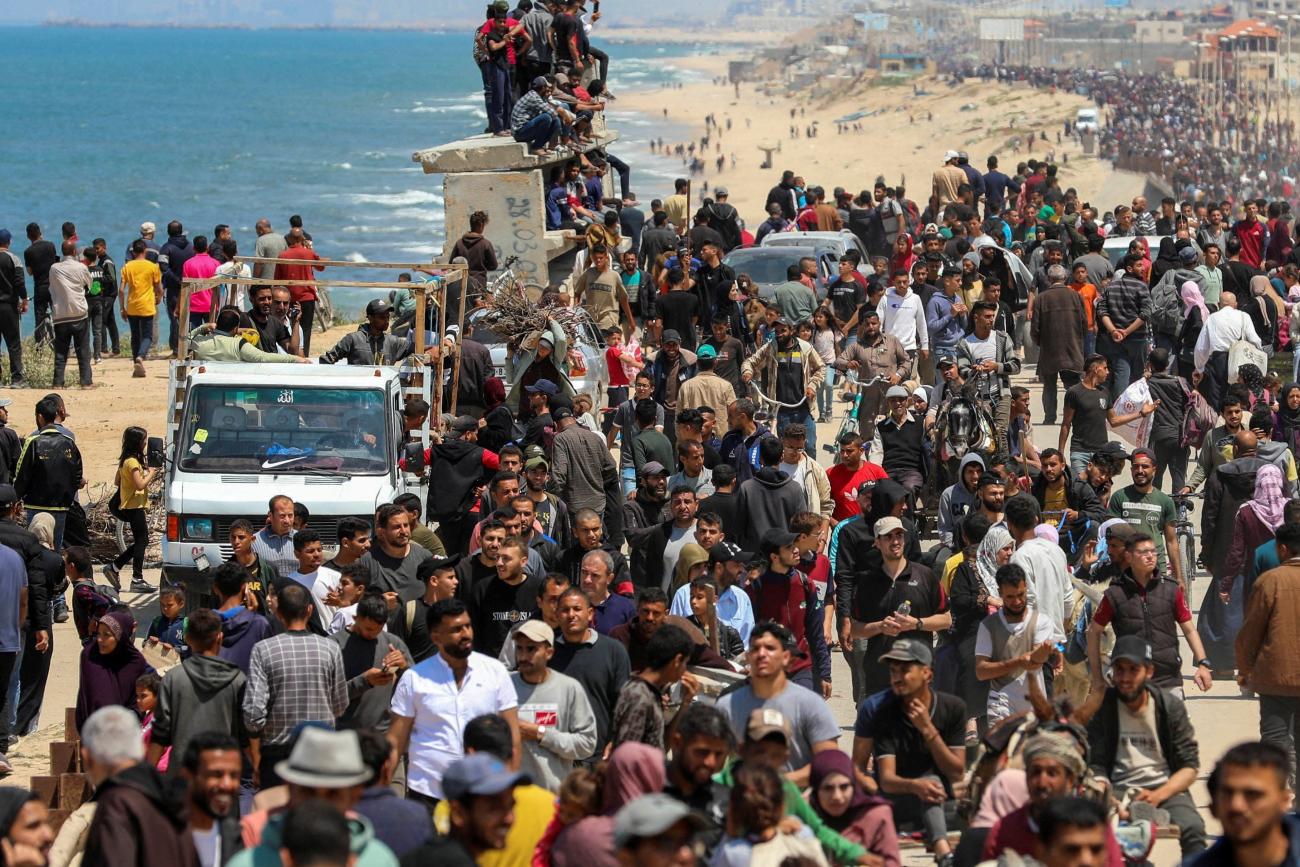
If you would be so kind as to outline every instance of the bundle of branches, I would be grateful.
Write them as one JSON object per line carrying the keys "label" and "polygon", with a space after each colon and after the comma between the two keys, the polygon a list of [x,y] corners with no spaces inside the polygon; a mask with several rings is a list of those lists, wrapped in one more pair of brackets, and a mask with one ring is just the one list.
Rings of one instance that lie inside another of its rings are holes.
{"label": "bundle of branches", "polygon": [[509,345],[516,346],[526,337],[543,329],[548,319],[558,324],[564,332],[571,347],[577,345],[584,313],[581,309],[553,304],[540,305],[532,302],[523,294],[513,291],[504,291],[485,295],[484,305],[489,311],[487,319],[493,329],[505,339]]}
{"label": "bundle of branches", "polygon": [[[116,557],[130,541],[129,528],[124,528],[109,510],[108,505],[115,488],[107,484],[97,486],[85,506],[87,528],[92,558],[96,562],[102,562]],[[166,530],[166,513],[162,495],[163,479],[159,475],[149,486],[149,506],[146,513],[150,534],[150,545],[146,552],[146,563],[161,562],[160,542]]]}

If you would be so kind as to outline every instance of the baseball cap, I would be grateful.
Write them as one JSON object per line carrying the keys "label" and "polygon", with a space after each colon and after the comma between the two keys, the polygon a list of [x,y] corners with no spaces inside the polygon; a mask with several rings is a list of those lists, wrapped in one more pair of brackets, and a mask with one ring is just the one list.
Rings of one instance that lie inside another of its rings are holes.
{"label": "baseball cap", "polygon": [[4,408],[9,406],[13,403],[12,399],[4,398],[0,400],[0,408]]}
{"label": "baseball cap", "polygon": [[549,82],[545,76],[536,76],[531,83],[531,89],[536,90],[549,85]]}
{"label": "baseball cap", "polygon": [[867,479],[860,483],[857,489],[857,495],[873,491],[878,481],[874,479]]}
{"label": "baseball cap", "polygon": [[378,315],[390,312],[391,308],[389,304],[385,299],[377,298],[368,302],[365,313],[368,315]]}
{"label": "baseball cap", "polygon": [[479,427],[478,422],[473,416],[467,415],[460,415],[452,423],[451,428],[454,432],[461,433],[476,431]]}
{"label": "baseball cap", "polygon": [[1138,528],[1121,520],[1120,522],[1111,526],[1106,529],[1105,537],[1109,540],[1112,539],[1126,544],[1130,544],[1139,531]]}
{"label": "baseball cap", "polygon": [[890,516],[879,518],[875,523],[873,528],[875,537],[883,536],[898,530],[903,529],[903,525],[901,521],[898,517]]}
{"label": "baseball cap", "polygon": [[792,731],[789,721],[782,712],[774,708],[757,708],[751,712],[746,723],[745,736],[747,741],[756,742],[773,735],[780,735],[787,743],[791,739]]}
{"label": "baseball cap", "polygon": [[441,570],[452,569],[458,565],[462,558],[461,554],[455,554],[439,557],[434,557],[431,561],[431,571],[436,572]]}
{"label": "baseball cap", "polygon": [[1180,260],[1189,263],[1196,261],[1197,255],[1196,249],[1190,246],[1187,246],[1180,249],[1178,253]]}
{"label": "baseball cap", "polygon": [[643,477],[654,475],[668,475],[668,471],[663,464],[657,461],[649,461],[644,464],[641,469],[640,474]]}
{"label": "baseball cap", "polygon": [[495,12],[508,12],[510,7],[507,0],[493,0],[489,7]]}
{"label": "baseball cap", "polygon": [[760,542],[760,552],[765,557],[777,551],[781,548],[792,544],[798,538],[797,534],[776,527],[765,530]]}
{"label": "baseball cap", "polygon": [[545,458],[545,457],[538,456],[527,459],[524,464],[525,470],[533,469],[539,466],[543,467],[549,470],[549,464]]}
{"label": "baseball cap", "polygon": [[894,661],[919,663],[927,666],[932,665],[933,655],[930,646],[918,640],[912,639],[900,639],[895,641],[888,651],[879,657],[879,661],[883,662]]}
{"label": "baseball cap", "polygon": [[989,485],[1001,485],[1005,483],[1003,477],[994,472],[984,471],[979,477],[977,484],[977,489]]}
{"label": "baseball cap", "polygon": [[1110,654],[1111,663],[1123,659],[1141,665],[1153,664],[1153,657],[1151,645],[1142,637],[1134,634],[1120,637],[1116,642]]}
{"label": "baseball cap", "polygon": [[681,342],[681,337],[678,331],[674,329],[665,329],[662,334],[661,339],[661,343],[665,343],[674,342],[680,344]]}
{"label": "baseball cap", "polygon": [[554,408],[550,413],[553,421],[557,423],[563,420],[574,417],[572,409],[565,405],[561,405]]}
{"label": "baseball cap", "polygon": [[152,234],[156,233],[156,224],[151,221],[145,221],[140,224],[140,233],[143,235]]}
{"label": "baseball cap", "polygon": [[697,350],[697,357],[700,359],[716,359],[717,355],[716,349],[712,346],[706,343]]}
{"label": "baseball cap", "polygon": [[886,393],[886,398],[910,398],[910,393],[906,387],[899,385],[895,385],[890,387]]}
{"label": "baseball cap", "polygon": [[524,635],[535,642],[554,644],[554,630],[542,620],[531,619],[520,625],[516,630],[516,634]]}
{"label": "baseball cap", "polygon": [[558,387],[553,381],[543,378],[538,380],[532,385],[525,387],[525,391],[529,393],[544,393],[548,395],[553,396],[558,393]]}
{"label": "baseball cap", "polygon": [[1129,454],[1119,442],[1111,441],[1104,445],[1093,454],[1096,455],[1102,455],[1108,458],[1123,460],[1129,459]]}
{"label": "baseball cap", "polygon": [[623,849],[637,839],[659,837],[681,821],[688,821],[695,830],[703,830],[707,824],[703,818],[681,801],[662,793],[651,793],[634,799],[622,807],[615,816],[613,832],[613,841],[616,848]]}
{"label": "baseball cap", "polygon": [[936,366],[940,368],[956,364],[956,358],[950,355],[942,355],[937,358],[936,362]]}
{"label": "baseball cap", "polygon": [[710,561],[714,563],[737,562],[748,563],[754,556],[752,552],[744,551],[736,544],[723,541],[716,543],[708,549]]}
{"label": "baseball cap", "polygon": [[716,197],[725,197],[729,195],[729,193],[726,187],[718,186],[720,187],[716,187],[714,193]]}
{"label": "baseball cap", "polygon": [[945,152],[944,158],[944,162],[955,159],[959,158],[960,154],[954,150],[949,150]]}
{"label": "baseball cap", "polygon": [[485,753],[476,753],[452,763],[443,773],[442,786],[444,794],[448,800],[462,800],[470,796],[485,796],[498,794],[521,784],[531,783],[531,776],[521,772],[512,772],[498,759]]}

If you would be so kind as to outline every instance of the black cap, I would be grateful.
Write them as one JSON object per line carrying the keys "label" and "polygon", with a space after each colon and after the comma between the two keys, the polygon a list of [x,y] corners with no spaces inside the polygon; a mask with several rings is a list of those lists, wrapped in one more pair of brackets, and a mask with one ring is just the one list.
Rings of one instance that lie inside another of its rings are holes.
{"label": "black cap", "polygon": [[458,565],[462,558],[460,554],[447,555],[449,556],[434,557],[431,562],[431,570],[435,572],[440,570],[453,569]]}
{"label": "black cap", "polygon": [[0,506],[9,506],[17,502],[19,498],[15,488],[10,484],[0,484]]}
{"label": "black cap", "polygon": [[367,303],[366,310],[367,316],[388,313],[392,310],[386,299],[376,298]]}
{"label": "black cap", "polygon": [[795,533],[778,528],[771,528],[763,533],[760,544],[760,551],[763,556],[768,556],[783,547],[793,544],[798,537]]}
{"label": "black cap", "polygon": [[574,417],[571,409],[566,406],[561,405],[551,410],[551,416],[553,421],[557,423],[565,419]]}
{"label": "black cap", "polygon": [[754,557],[753,553],[741,550],[739,546],[728,542],[722,541],[715,544],[708,549],[710,562],[717,563],[733,562],[749,563]]}
{"label": "black cap", "polygon": [[1110,654],[1112,664],[1116,661],[1122,659],[1141,665],[1153,665],[1153,655],[1151,645],[1142,636],[1131,634],[1118,638]]}

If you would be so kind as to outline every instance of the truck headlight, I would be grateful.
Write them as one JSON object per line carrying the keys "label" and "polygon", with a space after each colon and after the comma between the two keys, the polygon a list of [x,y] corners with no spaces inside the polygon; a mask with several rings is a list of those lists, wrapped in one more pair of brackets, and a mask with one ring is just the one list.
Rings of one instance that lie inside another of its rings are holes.
{"label": "truck headlight", "polygon": [[185,518],[184,523],[184,538],[192,540],[204,540],[209,541],[213,540],[213,520],[209,518]]}

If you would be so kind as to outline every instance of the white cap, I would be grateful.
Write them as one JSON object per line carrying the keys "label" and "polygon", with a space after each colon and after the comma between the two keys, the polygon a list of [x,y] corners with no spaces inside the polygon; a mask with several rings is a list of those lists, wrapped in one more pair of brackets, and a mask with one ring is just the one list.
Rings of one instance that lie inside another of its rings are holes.
{"label": "white cap", "polygon": [[150,221],[141,222],[140,229],[141,235],[147,235],[156,233],[156,224]]}
{"label": "white cap", "polygon": [[951,160],[958,159],[960,155],[957,151],[953,150],[948,150],[945,154],[944,158],[944,162],[947,162]]}

